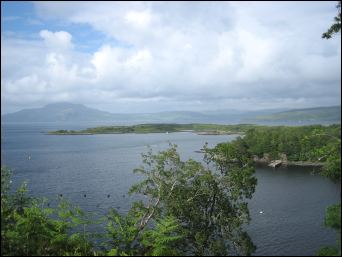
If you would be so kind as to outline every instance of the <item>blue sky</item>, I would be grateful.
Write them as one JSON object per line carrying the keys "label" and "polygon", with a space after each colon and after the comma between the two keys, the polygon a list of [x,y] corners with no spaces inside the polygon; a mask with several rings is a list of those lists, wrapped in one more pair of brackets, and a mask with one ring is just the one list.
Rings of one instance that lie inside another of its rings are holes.
{"label": "blue sky", "polygon": [[171,110],[255,109],[278,108],[299,108],[317,106],[339,105],[341,101],[341,34],[336,35],[332,40],[325,40],[320,37],[332,23],[336,10],[334,1],[298,2],[91,2],[44,2],[2,2],[1,17],[1,91],[2,113],[11,112],[26,108],[38,107],[50,103],[64,101],[79,103],[110,112],[153,112]]}
{"label": "blue sky", "polygon": [[26,39],[38,40],[40,31],[48,28],[51,31],[61,31],[66,30],[73,35],[73,40],[77,51],[79,51],[91,53],[97,49],[105,42],[113,44],[117,44],[116,40],[109,38],[103,33],[99,31],[93,30],[91,26],[86,24],[75,24],[56,19],[42,19],[36,14],[35,5],[31,2],[6,2],[2,4],[2,36],[11,36]]}

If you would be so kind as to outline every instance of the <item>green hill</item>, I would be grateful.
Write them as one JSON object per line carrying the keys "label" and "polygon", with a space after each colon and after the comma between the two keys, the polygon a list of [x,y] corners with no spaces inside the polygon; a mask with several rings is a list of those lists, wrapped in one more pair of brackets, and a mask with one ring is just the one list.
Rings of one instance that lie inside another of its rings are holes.
{"label": "green hill", "polygon": [[260,115],[255,117],[255,121],[268,121],[270,122],[281,121],[306,122],[309,121],[313,122],[332,121],[340,123],[341,119],[341,106],[333,106],[331,107],[322,107],[302,109],[297,109],[286,111],[265,115]]}

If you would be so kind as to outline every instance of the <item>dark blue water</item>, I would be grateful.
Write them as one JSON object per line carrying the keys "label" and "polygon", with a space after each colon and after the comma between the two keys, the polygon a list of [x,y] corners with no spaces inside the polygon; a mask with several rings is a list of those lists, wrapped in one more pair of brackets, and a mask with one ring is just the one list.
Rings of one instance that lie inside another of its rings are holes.
{"label": "dark blue water", "polygon": [[[1,157],[1,163],[13,169],[13,186],[16,187],[24,180],[28,181],[30,193],[36,196],[44,196],[54,200],[59,193],[87,211],[94,211],[101,214],[107,213],[110,207],[118,208],[120,212],[125,213],[130,207],[132,199],[127,193],[131,185],[137,182],[142,178],[131,172],[141,164],[141,153],[146,152],[149,144],[156,151],[166,149],[169,142],[177,144],[179,152],[184,160],[190,157],[199,160],[203,157],[197,152],[207,141],[211,147],[218,143],[233,140],[235,136],[224,135],[220,136],[200,135],[188,133],[150,134],[96,135],[77,135],[69,136],[47,135],[43,133],[49,130],[60,129],[78,129],[90,127],[101,124],[58,124],[50,123],[16,124],[2,124]],[[274,170],[266,167],[258,167],[256,174],[258,181],[256,191],[249,205],[252,221],[248,228],[249,233],[257,247],[256,255],[313,255],[321,246],[335,244],[336,236],[335,232],[325,228],[323,224],[325,209],[328,205],[333,204],[340,200],[340,188],[327,179],[317,175],[311,175],[312,169],[298,168],[282,168]]]}

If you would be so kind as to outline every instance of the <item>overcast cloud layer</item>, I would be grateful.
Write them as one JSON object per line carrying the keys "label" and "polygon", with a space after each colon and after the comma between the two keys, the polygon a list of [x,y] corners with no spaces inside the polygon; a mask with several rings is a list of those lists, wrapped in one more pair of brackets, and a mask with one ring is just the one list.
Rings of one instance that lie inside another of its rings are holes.
{"label": "overcast cloud layer", "polygon": [[[276,108],[296,108],[318,106],[341,105],[341,34],[330,40],[321,39],[321,35],[331,24],[336,13],[335,2],[320,2],[245,2],[241,3],[235,2],[133,2],[38,2],[30,5],[33,11],[31,16],[25,16],[23,11],[2,11],[1,56],[1,91],[2,113],[15,111],[23,108],[38,107],[48,103],[66,101],[83,104],[112,112],[153,112],[169,110],[253,109]],[[17,28],[23,21],[30,29],[24,33]]]}

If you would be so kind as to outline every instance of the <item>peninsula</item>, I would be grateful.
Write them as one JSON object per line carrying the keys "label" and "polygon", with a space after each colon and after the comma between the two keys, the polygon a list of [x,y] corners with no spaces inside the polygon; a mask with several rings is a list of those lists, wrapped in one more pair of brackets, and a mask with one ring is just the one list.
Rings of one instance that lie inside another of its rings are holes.
{"label": "peninsula", "polygon": [[105,134],[110,134],[143,133],[162,133],[185,132],[190,132],[199,134],[204,135],[228,135],[235,134],[242,135],[249,129],[257,126],[249,124],[229,125],[209,124],[137,124],[139,125],[123,126],[104,126],[89,128],[82,130],[74,131],[76,130],[63,130],[49,131],[48,134],[51,135],[82,135]]}

